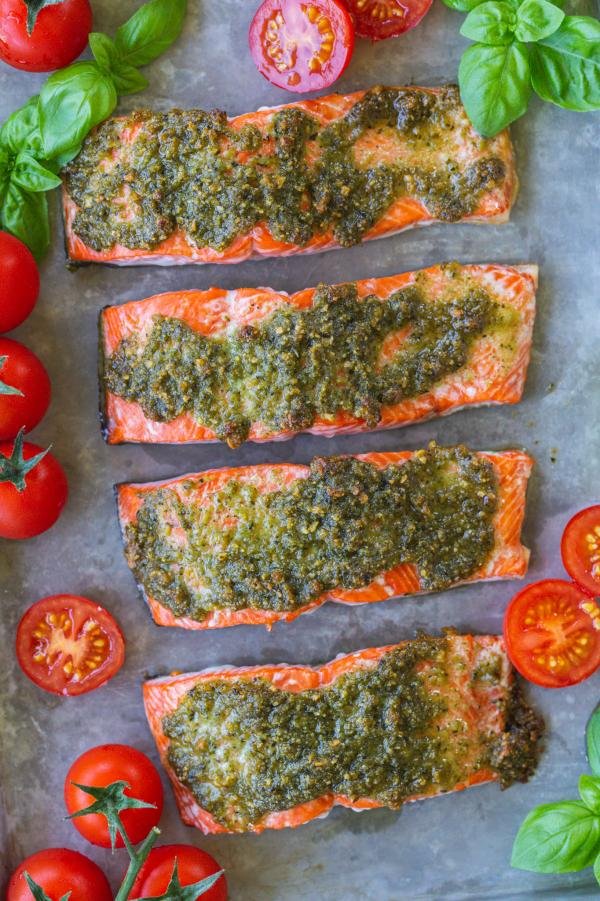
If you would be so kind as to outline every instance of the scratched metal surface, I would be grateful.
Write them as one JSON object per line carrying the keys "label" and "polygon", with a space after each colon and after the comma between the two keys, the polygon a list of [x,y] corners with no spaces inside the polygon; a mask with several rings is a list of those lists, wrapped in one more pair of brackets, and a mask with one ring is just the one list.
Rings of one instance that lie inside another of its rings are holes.
{"label": "scratched metal surface", "polygon": [[[533,552],[529,579],[562,574],[558,551],[561,529],[571,513],[598,498],[600,263],[598,256],[599,117],[564,112],[532,100],[530,114],[513,129],[522,189],[510,224],[498,227],[436,226],[352,249],[296,259],[255,262],[238,266],[131,270],[93,267],[67,272],[56,208],[53,249],[44,264],[42,297],[31,320],[13,334],[40,354],[50,371],[54,393],[50,413],[34,437],[50,443],[68,471],[72,495],[62,519],[48,534],[27,543],[0,544],[0,714],[0,781],[4,805],[0,836],[6,872],[24,856],[48,845],[68,845],[91,855],[116,879],[126,866],[123,856],[89,848],[62,815],[62,783],[68,765],[80,751],[104,741],[129,742],[156,756],[141,707],[140,683],[146,675],[227,663],[320,662],[346,651],[412,636],[418,627],[436,631],[447,625],[478,632],[497,631],[516,583],[479,585],[414,600],[399,600],[353,609],[330,604],[292,624],[280,624],[271,632],[249,627],[194,634],[154,627],[123,560],[112,490],[114,482],[161,478],[214,466],[267,461],[308,461],[314,453],[416,448],[434,438],[442,442],[466,441],[476,448],[526,447],[536,456],[524,536]],[[386,275],[448,259],[540,263],[541,279],[533,355],[524,402],[516,408],[474,410],[404,430],[335,440],[301,437],[291,442],[229,450],[223,447],[105,447],[97,422],[96,321],[100,306],[177,288],[263,284],[293,290],[319,282]],[[395,901],[420,898],[596,897],[591,873],[547,878],[510,869],[508,862],[513,835],[529,808],[537,803],[576,795],[577,776],[585,769],[583,727],[599,695],[599,676],[577,688],[556,693],[534,690],[529,693],[548,720],[547,748],[533,781],[502,793],[494,785],[410,806],[402,814],[382,811],[359,814],[338,810],[327,818],[292,831],[207,839],[180,824],[169,789],[163,827],[165,841],[192,841],[213,852],[227,869],[233,901]],[[11,649],[16,623],[27,606],[43,595],[64,591],[92,595],[116,614],[129,640],[124,671],[104,689],[70,702],[39,692],[19,672]],[[147,71],[152,87],[126,105],[222,107],[233,114],[290,99],[258,76],[245,47],[247,28],[256,2],[239,0],[205,3],[192,0],[185,34],[178,46]],[[421,27],[406,38],[372,46],[362,42],[338,89],[347,92],[380,82],[438,84],[454,78],[463,41],[457,36],[460,18],[437,3]],[[0,66],[0,119],[36,90],[42,79]],[[138,3],[95,0],[96,29],[111,31]]]}

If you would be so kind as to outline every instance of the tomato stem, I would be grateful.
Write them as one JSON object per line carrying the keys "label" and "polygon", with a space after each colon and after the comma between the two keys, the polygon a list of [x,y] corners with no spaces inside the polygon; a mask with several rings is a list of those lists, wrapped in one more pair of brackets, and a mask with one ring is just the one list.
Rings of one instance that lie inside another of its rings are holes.
{"label": "tomato stem", "polygon": [[14,441],[12,453],[10,457],[6,457],[0,454],[0,482],[11,482],[18,491],[23,491],[26,486],[25,476],[43,459],[50,449],[50,447],[32,457],[26,460],[23,456],[24,428],[22,428],[18,434]]}
{"label": "tomato stem", "polygon": [[130,856],[130,863],[123,881],[114,901],[127,901],[136,879],[160,833],[159,828],[153,827],[137,850],[133,847],[124,829],[119,827],[119,832],[123,840],[125,846]]}

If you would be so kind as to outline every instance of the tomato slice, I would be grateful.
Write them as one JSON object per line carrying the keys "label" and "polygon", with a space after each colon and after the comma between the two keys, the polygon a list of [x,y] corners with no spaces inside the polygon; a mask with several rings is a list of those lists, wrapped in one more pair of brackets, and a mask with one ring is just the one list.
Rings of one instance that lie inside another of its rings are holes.
{"label": "tomato slice", "polygon": [[86,693],[102,685],[116,674],[124,662],[125,652],[124,638],[116,621],[105,609],[87,598],[71,595],[56,595],[39,600],[27,610],[17,627],[16,648],[18,661],[24,673],[39,687],[54,694],[74,696]]}
{"label": "tomato slice", "polygon": [[595,505],[580,511],[569,521],[564,531],[561,543],[561,554],[564,567],[573,580],[583,588],[595,596],[600,594],[600,505]]}
{"label": "tomato slice", "polygon": [[556,579],[548,579],[529,585],[515,596],[508,606],[504,621],[504,637],[509,656],[516,669],[529,681],[548,688],[557,688],[577,684],[592,675],[600,665],[600,608],[597,601],[575,584]]}
{"label": "tomato slice", "polygon": [[297,0],[264,0],[253,18],[249,32],[249,44],[254,61],[261,74],[273,84],[292,92],[314,91],[329,87],[342,73],[349,63],[354,47],[354,26],[349,12],[340,0],[310,0],[304,3]]}
{"label": "tomato slice", "polygon": [[418,25],[427,13],[432,5],[432,0],[345,0],[346,4],[354,19],[357,35],[375,41],[398,36]]}

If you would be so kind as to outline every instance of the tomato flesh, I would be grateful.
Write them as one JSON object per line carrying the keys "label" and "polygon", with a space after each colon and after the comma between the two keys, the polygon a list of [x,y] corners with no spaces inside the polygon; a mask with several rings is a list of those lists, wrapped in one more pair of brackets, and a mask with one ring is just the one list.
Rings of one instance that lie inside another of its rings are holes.
{"label": "tomato flesh", "polygon": [[[217,862],[210,854],[194,846],[179,844],[161,846],[153,849],[140,871],[129,895],[130,899],[161,896],[166,892],[176,863],[180,882],[182,886],[192,885],[211,875],[217,873],[221,868]],[[205,901],[227,901],[227,883],[224,873],[209,890],[198,897]]]}
{"label": "tomato flesh", "polygon": [[9,331],[17,327],[30,315],[38,298],[40,286],[40,278],[35,260],[29,248],[15,237],[5,232],[0,231],[0,334]]}
{"label": "tomato flesh", "polygon": [[51,389],[49,377],[40,359],[22,344],[9,338],[0,338],[0,440],[14,439],[22,427],[29,433],[44,417],[50,402]]}
{"label": "tomato flesh", "polygon": [[561,545],[561,554],[564,566],[570,576],[577,584],[594,595],[600,595],[600,504],[585,509],[576,514],[568,523],[563,534]]}
{"label": "tomato flesh", "polygon": [[105,875],[95,863],[80,853],[68,849],[52,848],[38,852],[25,859],[13,873],[7,888],[6,901],[32,901],[33,896],[24,876],[25,872],[42,888],[51,901],[60,901],[67,894],[72,901],[112,901],[113,895]]}
{"label": "tomato flesh", "polygon": [[346,4],[354,18],[357,36],[375,41],[398,36],[419,24],[429,10],[432,4],[432,0],[346,0]]}
{"label": "tomato flesh", "polygon": [[592,675],[600,665],[600,609],[595,599],[572,583],[556,579],[548,579],[528,586],[514,597],[507,608],[504,623],[504,636],[509,657],[517,670],[528,680],[544,687],[555,688],[577,684]]}
{"label": "tomato flesh", "polygon": [[0,59],[16,68],[28,71],[45,72],[65,67],[80,55],[85,48],[92,25],[92,11],[89,0],[64,0],[44,7],[39,11],[31,35],[27,29],[27,7],[24,0],[0,0]]}
{"label": "tomato flesh", "polygon": [[70,595],[57,595],[42,599],[29,608],[19,623],[16,642],[18,661],[24,673],[39,687],[54,694],[73,696],[86,693],[102,685],[116,674],[124,662],[125,652],[124,638],[114,618],[103,608],[87,598]]}
{"label": "tomato flesh", "polygon": [[350,61],[354,45],[354,28],[349,14],[339,0],[313,0],[309,3],[296,0],[265,0],[259,8],[250,26],[249,41],[253,58],[261,74],[275,85],[293,92],[303,92],[323,89],[330,86],[342,73]]}

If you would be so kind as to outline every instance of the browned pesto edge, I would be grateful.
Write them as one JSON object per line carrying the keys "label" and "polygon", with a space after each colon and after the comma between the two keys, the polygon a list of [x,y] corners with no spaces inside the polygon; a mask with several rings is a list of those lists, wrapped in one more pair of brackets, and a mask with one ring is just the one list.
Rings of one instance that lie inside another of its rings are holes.
{"label": "browned pesto edge", "polygon": [[[183,232],[194,245],[223,251],[240,235],[248,233],[258,222],[265,222],[275,239],[304,247],[314,236],[330,232],[342,247],[358,243],[399,196],[419,198],[433,217],[452,223],[474,212],[483,194],[506,181],[506,164],[490,152],[462,168],[450,154],[444,166],[427,165],[427,151],[459,132],[461,140],[472,142],[480,153],[491,143],[473,132],[455,86],[446,86],[434,95],[421,89],[372,88],[340,119],[323,127],[310,113],[294,107],[277,110],[264,132],[252,124],[235,131],[221,111],[177,110],[161,113],[140,109],[126,118],[108,119],[86,138],[81,153],[63,169],[67,192],[78,208],[71,228],[88,247],[100,252],[119,244],[130,249],[153,249],[175,232]],[[412,155],[409,164],[357,164],[353,147],[369,130],[398,130]],[[133,217],[124,219],[116,202],[127,185]],[[120,135],[125,124],[141,128],[131,145],[124,145]],[[307,145],[316,142],[319,152],[316,163],[307,161]],[[102,168],[102,161],[114,154],[114,165]]]}
{"label": "browned pesto edge", "polygon": [[[161,725],[168,740],[168,761],[178,779],[191,791],[199,804],[227,828],[240,832],[260,823],[266,814],[287,810],[331,792],[353,800],[370,799],[397,809],[410,797],[448,792],[483,769],[495,774],[503,787],[529,778],[537,764],[543,721],[524,701],[519,686],[507,684],[501,704],[506,719],[502,732],[465,730],[460,706],[467,688],[499,682],[504,664],[499,656],[473,671],[467,687],[461,681],[466,662],[453,643],[452,634],[437,638],[424,635],[384,655],[376,667],[345,673],[327,686],[295,693],[276,687],[261,677],[235,680],[215,678],[197,683],[184,697],[174,712],[164,717]],[[423,675],[423,663],[431,664]]]}
{"label": "browned pesto edge", "polygon": [[[298,610],[333,588],[360,588],[401,563],[415,564],[424,590],[439,590],[466,579],[483,565],[494,548],[495,536],[493,520],[498,504],[497,477],[491,462],[462,446],[445,448],[432,445],[401,464],[380,468],[352,457],[315,458],[307,475],[276,491],[261,493],[254,484],[231,479],[203,505],[193,504],[194,481],[189,483],[191,502],[185,502],[167,485],[143,494],[135,520],[124,528],[127,561],[146,595],[170,609],[174,615],[203,621],[214,610],[256,609],[283,612]],[[185,495],[187,485],[180,482],[178,490]]]}

